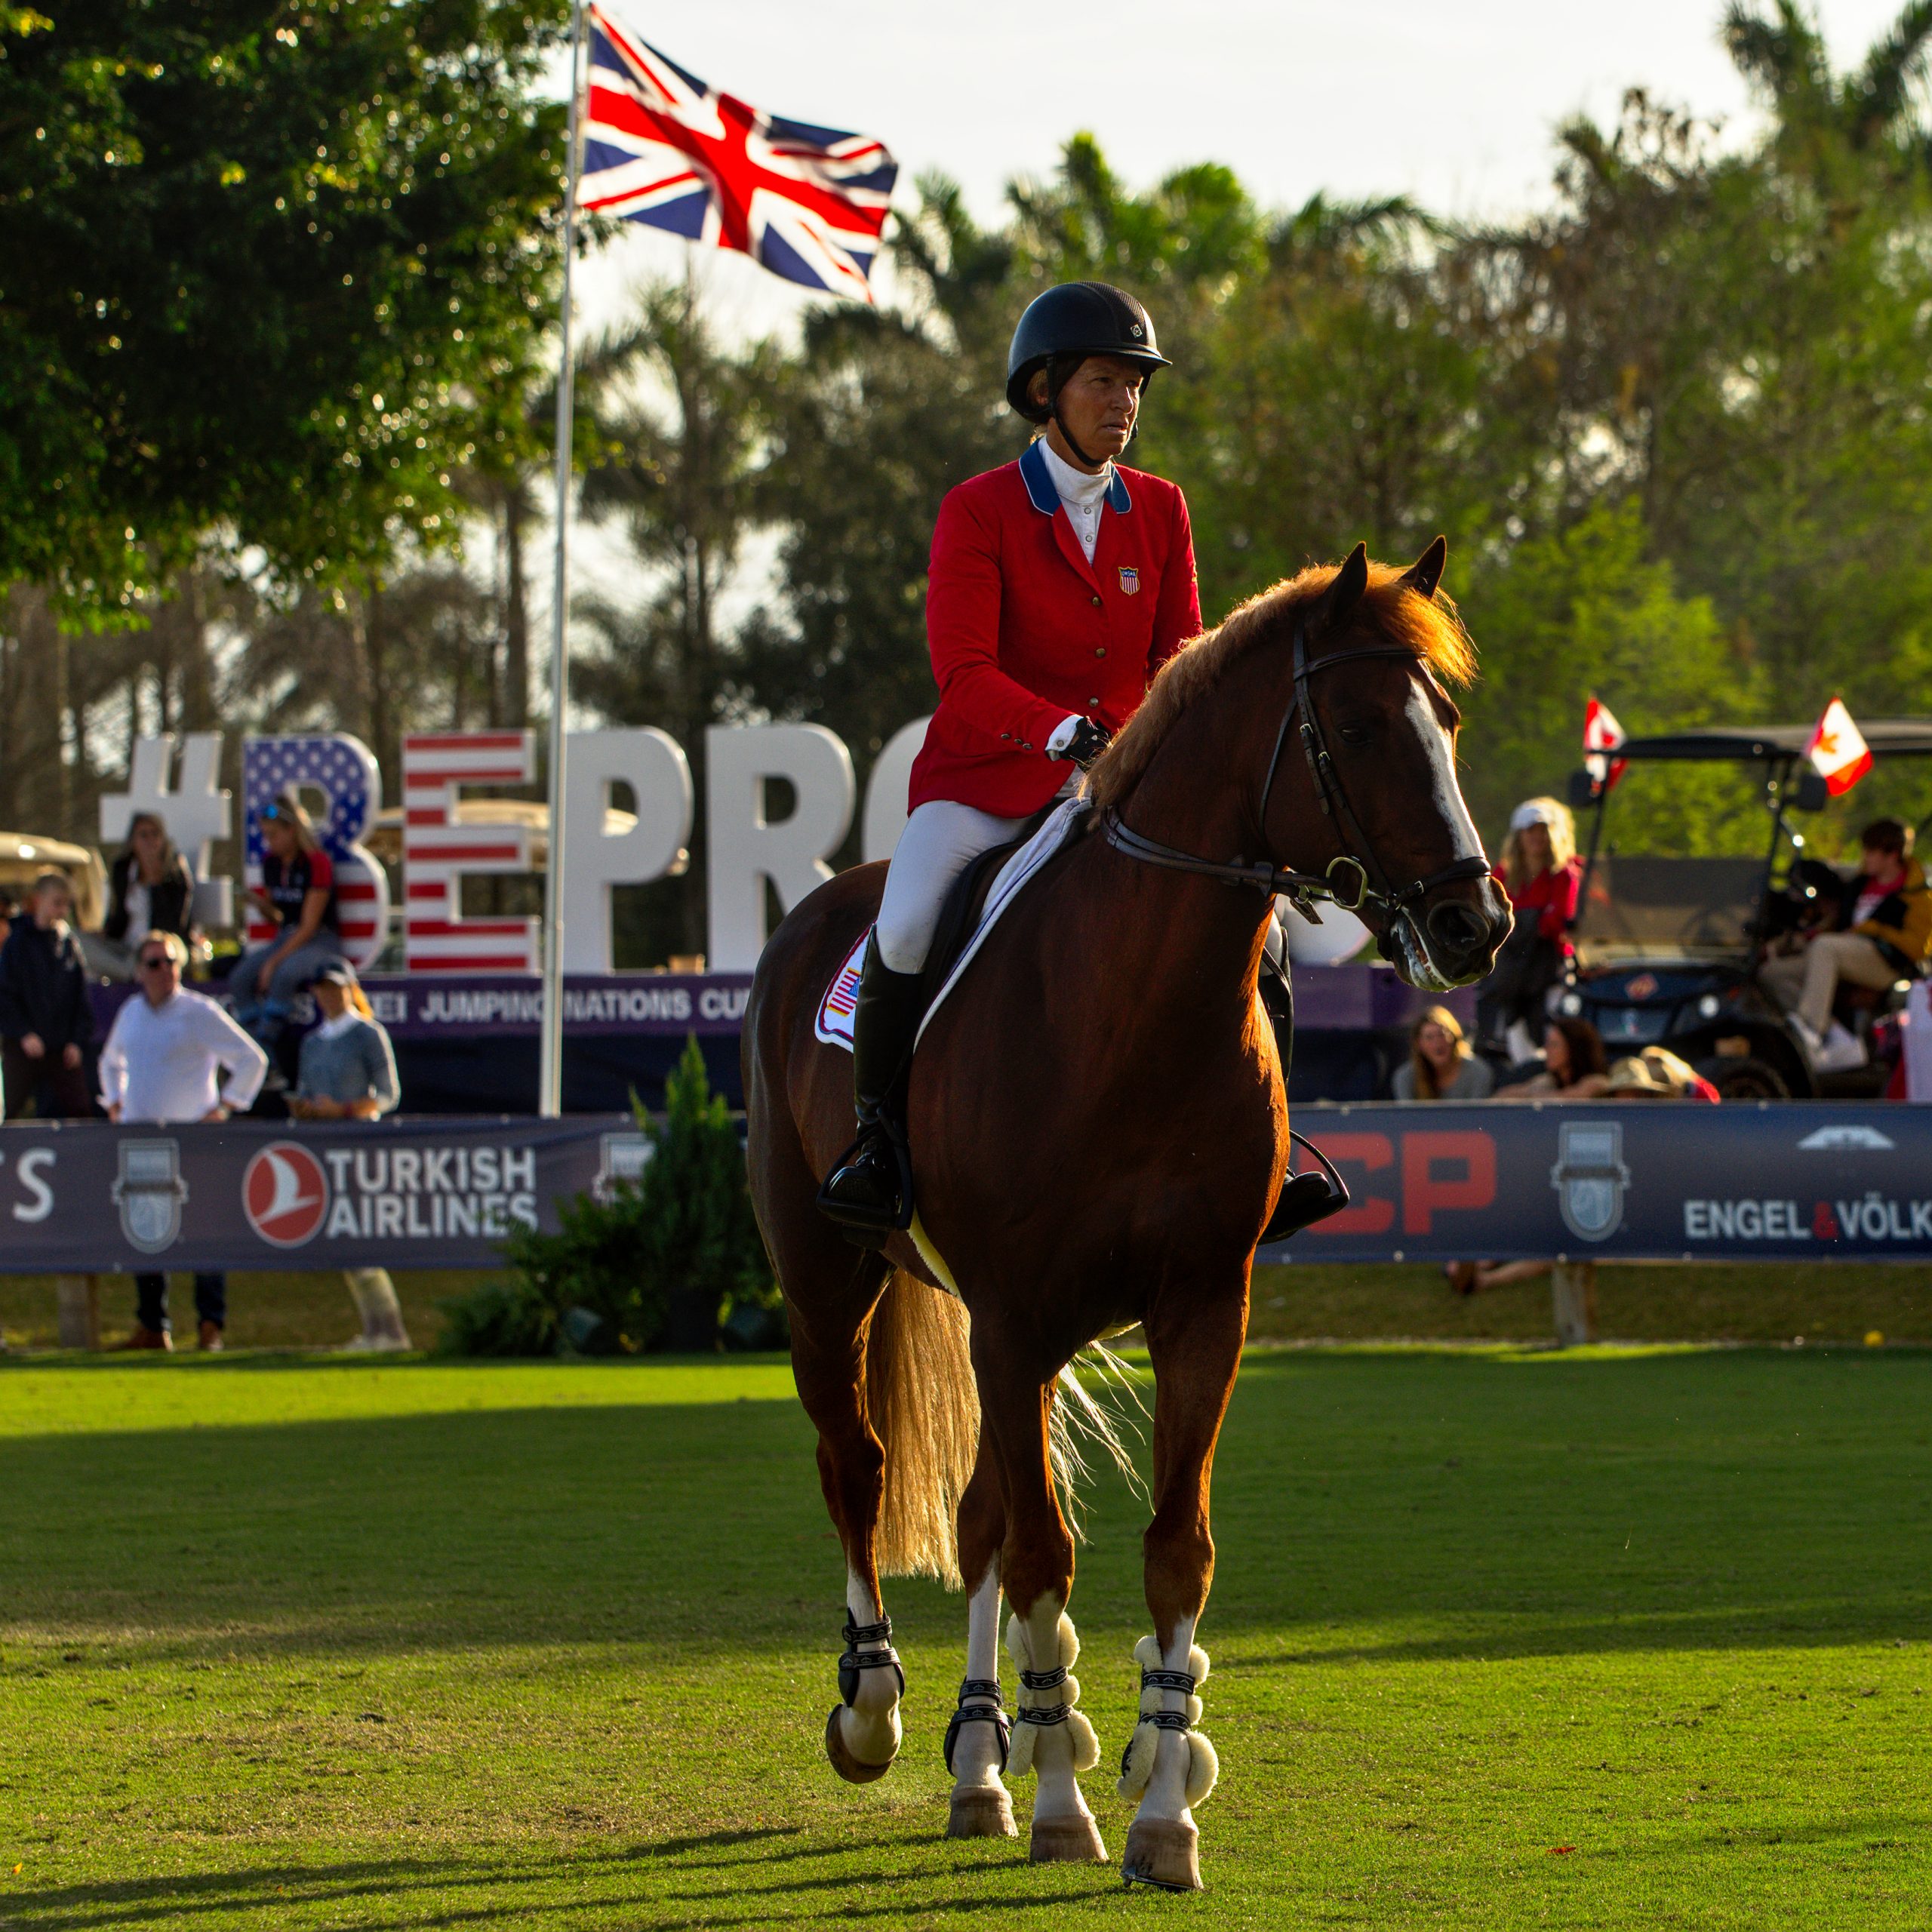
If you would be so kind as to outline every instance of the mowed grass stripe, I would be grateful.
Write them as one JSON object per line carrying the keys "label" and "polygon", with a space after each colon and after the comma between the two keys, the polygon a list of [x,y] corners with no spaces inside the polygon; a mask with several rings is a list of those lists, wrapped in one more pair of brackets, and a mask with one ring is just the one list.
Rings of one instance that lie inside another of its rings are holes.
{"label": "mowed grass stripe", "polygon": [[[910,1681],[902,1761],[878,1786],[841,1787],[819,1755],[840,1622],[841,1561],[818,1499],[810,1435],[783,1364],[462,1367],[224,1362],[0,1371],[7,1527],[0,1537],[0,1923],[26,1927],[956,1925],[1085,1926],[1178,1915],[1253,1926],[1922,1927],[1932,1878],[1932,1358],[1915,1354],[1671,1353],[1558,1358],[1385,1352],[1256,1355],[1246,1364],[1216,1472],[1220,1574],[1203,1636],[1214,1659],[1205,1725],[1222,1751],[1223,1784],[1203,1811],[1204,1899],[1122,1898],[1112,1871],[1027,1867],[1022,1847],[944,1844],[939,1740],[962,1663],[963,1606],[928,1584],[891,1587]],[[1111,1761],[1131,1724],[1140,1607],[1137,1505],[1111,1478],[1096,1487],[1075,1592],[1084,1697]],[[1127,1823],[1103,1765],[1088,1786],[1114,1850]]]}

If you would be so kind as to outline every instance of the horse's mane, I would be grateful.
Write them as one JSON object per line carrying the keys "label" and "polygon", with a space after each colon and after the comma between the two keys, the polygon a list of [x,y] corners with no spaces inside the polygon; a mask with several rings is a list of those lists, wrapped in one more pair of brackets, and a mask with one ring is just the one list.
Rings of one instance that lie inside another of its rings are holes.
{"label": "horse's mane", "polygon": [[[1217,686],[1230,665],[1267,640],[1288,642],[1282,620],[1321,596],[1340,573],[1340,565],[1318,565],[1308,568],[1245,601],[1220,625],[1186,643],[1158,673],[1140,708],[1089,773],[1086,789],[1091,801],[1103,808],[1118,804],[1141,779],[1164,739],[1190,706]],[[1475,651],[1451,600],[1439,590],[1432,600],[1405,586],[1404,568],[1371,561],[1368,583],[1353,620],[1367,620],[1392,641],[1408,646],[1442,679],[1461,686],[1469,683],[1475,673]]]}

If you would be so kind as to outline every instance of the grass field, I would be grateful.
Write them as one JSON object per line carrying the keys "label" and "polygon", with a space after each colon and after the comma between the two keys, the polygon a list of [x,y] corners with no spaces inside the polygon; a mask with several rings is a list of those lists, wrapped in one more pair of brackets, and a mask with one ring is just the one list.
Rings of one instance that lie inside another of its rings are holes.
{"label": "grass field", "polygon": [[[1932,1344],[1932,1267],[1921,1264],[1600,1265],[1598,1288],[1603,1334],[1636,1341],[1860,1342],[1874,1331],[1889,1340]],[[1464,1300],[1450,1293],[1438,1268],[1417,1264],[1357,1266],[1304,1264],[1256,1270],[1251,1334],[1260,1340],[1426,1339],[1484,1342],[1549,1340],[1552,1333],[1550,1287],[1546,1279],[1512,1284]],[[229,1278],[229,1341],[248,1348],[326,1347],[355,1333],[356,1319],[339,1272],[238,1273]],[[0,1338],[13,1348],[51,1348],[56,1340],[55,1292],[51,1277],[0,1276]],[[491,1276],[477,1272],[398,1270],[394,1277],[413,1339],[429,1347],[441,1326],[438,1302]],[[103,1332],[117,1340],[132,1324],[134,1294],[128,1277],[102,1277]],[[192,1299],[186,1277],[175,1278],[174,1306],[179,1332],[192,1338]]]}
{"label": "grass field", "polygon": [[[1924,1927],[1932,1909],[1932,1356],[1909,1350],[1542,1352],[1370,1350],[1259,1352],[1246,1366],[1217,1471],[1221,1572],[1203,1635],[1216,1665],[1205,1700],[1224,1774],[1203,1816],[1204,1897],[1123,1896],[1112,1869],[1029,1867],[1012,1846],[945,1844],[939,1737],[961,1667],[961,1607],[931,1586],[897,1586],[891,1601],[910,1675],[906,1752],[881,1784],[841,1787],[819,1755],[841,1617],[839,1561],[817,1503],[808,1432],[782,1364],[380,1367],[267,1356],[0,1367],[0,1924],[47,1932],[97,1927],[977,1926],[1071,1928],[1143,1922],[1367,1927]],[[1142,1630],[1134,1502],[1115,1484],[1098,1491],[1075,1593],[1086,1706],[1114,1755],[1133,1709],[1129,1647]],[[1100,1775],[1088,1789],[1116,1853],[1126,1817]]]}

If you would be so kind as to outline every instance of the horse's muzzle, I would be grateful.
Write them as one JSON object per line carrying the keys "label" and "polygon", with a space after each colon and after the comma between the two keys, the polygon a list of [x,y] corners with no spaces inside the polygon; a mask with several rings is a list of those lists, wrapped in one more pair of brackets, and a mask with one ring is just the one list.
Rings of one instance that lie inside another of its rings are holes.
{"label": "horse's muzzle", "polygon": [[1438,989],[1469,984],[1487,975],[1498,950],[1511,930],[1512,918],[1507,899],[1493,881],[1483,880],[1473,897],[1439,897],[1414,921],[1425,960],[1415,962],[1426,968],[1423,980],[1411,979],[1412,984],[1435,981]]}

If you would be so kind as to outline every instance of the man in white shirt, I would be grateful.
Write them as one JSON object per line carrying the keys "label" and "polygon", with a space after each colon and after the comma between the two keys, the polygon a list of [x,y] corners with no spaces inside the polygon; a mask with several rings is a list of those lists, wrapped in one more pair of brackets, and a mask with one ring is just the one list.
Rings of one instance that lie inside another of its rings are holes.
{"label": "man in white shirt", "polygon": [[[135,977],[140,992],[118,1013],[100,1058],[102,1102],[111,1121],[165,1122],[221,1121],[250,1107],[260,1090],[269,1066],[266,1053],[216,1002],[179,984],[186,948],[174,933],[149,931],[137,949]],[[124,1348],[167,1350],[173,1347],[165,1273],[137,1274],[137,1324]],[[209,1351],[222,1348],[226,1309],[225,1275],[211,1271],[194,1276],[199,1346]]]}

